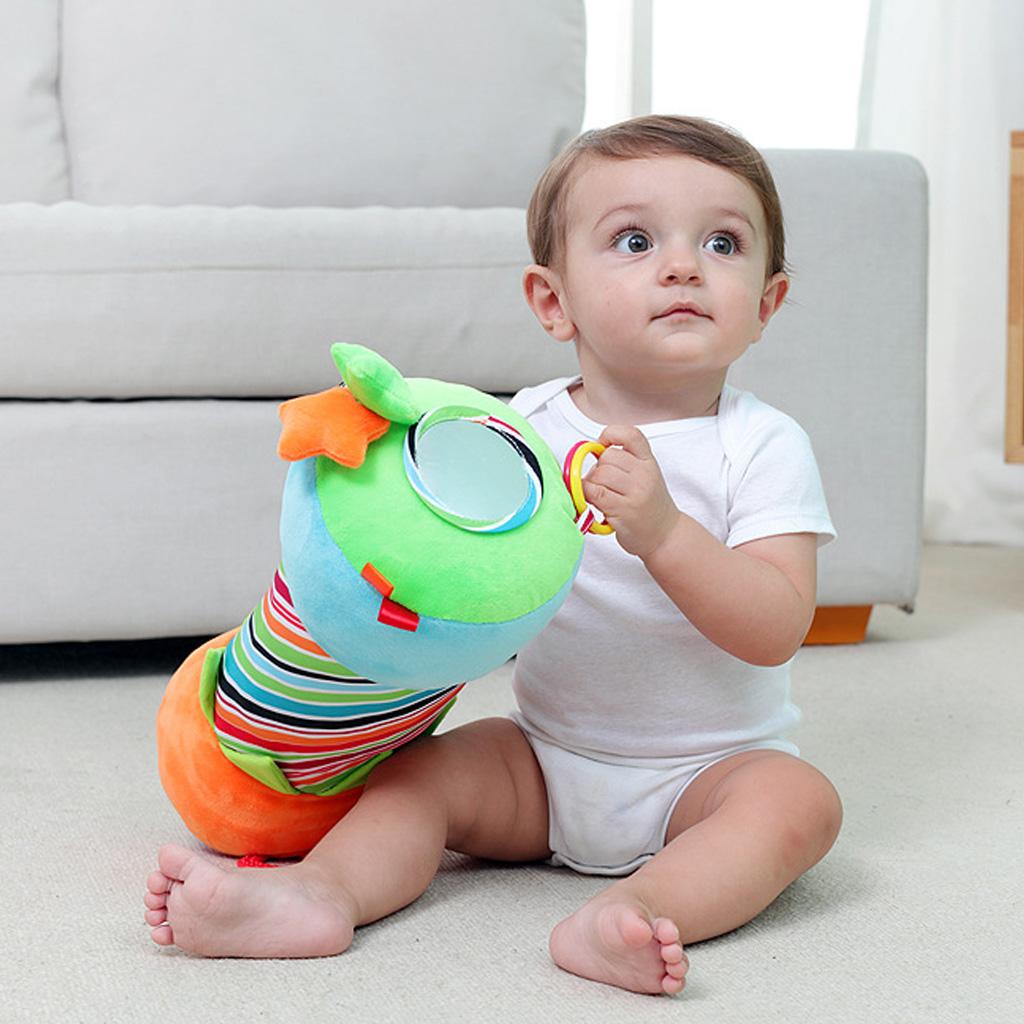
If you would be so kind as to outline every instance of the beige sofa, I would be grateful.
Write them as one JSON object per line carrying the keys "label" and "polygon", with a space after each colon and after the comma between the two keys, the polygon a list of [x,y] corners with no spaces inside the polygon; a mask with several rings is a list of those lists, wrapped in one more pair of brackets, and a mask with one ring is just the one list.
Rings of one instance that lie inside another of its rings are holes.
{"label": "beige sofa", "polygon": [[[0,40],[0,551],[8,598],[0,611],[0,643],[216,633],[239,622],[277,564],[277,505],[285,467],[275,457],[278,400],[334,383],[328,343],[345,339],[375,346],[408,374],[448,377],[501,393],[572,371],[571,352],[548,341],[519,298],[519,275],[527,257],[523,208],[540,169],[581,124],[586,30],[581,0],[451,0],[438,4],[188,0],[6,0]],[[855,152],[769,151],[786,210],[795,275],[789,303],[731,378],[797,417],[815,443],[840,539],[822,552],[819,600],[824,605],[912,604],[917,586],[923,468],[926,185],[919,165],[902,155]]]}

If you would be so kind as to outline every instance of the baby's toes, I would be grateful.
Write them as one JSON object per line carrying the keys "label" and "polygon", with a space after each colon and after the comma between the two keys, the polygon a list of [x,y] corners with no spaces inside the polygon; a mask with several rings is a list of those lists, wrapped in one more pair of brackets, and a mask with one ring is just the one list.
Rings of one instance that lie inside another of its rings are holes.
{"label": "baby's toes", "polygon": [[155,870],[147,877],[147,889],[149,893],[166,896],[171,887],[172,879],[159,870]]}
{"label": "baby's toes", "polygon": [[665,963],[665,970],[667,975],[675,979],[682,979],[686,976],[689,966],[688,961],[684,960],[676,963]]}
{"label": "baby's toes", "polygon": [[684,978],[677,978],[667,974],[662,980],[662,988],[665,993],[669,995],[678,995],[684,988],[686,983]]}
{"label": "baby's toes", "polygon": [[146,923],[152,927],[156,927],[165,924],[167,920],[167,912],[165,907],[164,909],[147,910],[144,916]]}
{"label": "baby's toes", "polygon": [[169,946],[174,944],[174,938],[172,929],[168,924],[164,924],[152,928],[151,935],[152,940],[158,945],[163,946]]}
{"label": "baby's toes", "polygon": [[686,959],[682,945],[678,943],[664,944],[660,948],[662,960],[667,964],[678,964],[682,962]]}
{"label": "baby's toes", "polygon": [[143,899],[144,903],[148,910],[158,910],[166,908],[168,894],[165,892],[156,893],[158,892],[147,891],[144,895]]}
{"label": "baby's toes", "polygon": [[653,929],[654,935],[658,942],[664,946],[680,943],[680,937],[678,928],[674,922],[667,918],[656,918],[653,924]]}

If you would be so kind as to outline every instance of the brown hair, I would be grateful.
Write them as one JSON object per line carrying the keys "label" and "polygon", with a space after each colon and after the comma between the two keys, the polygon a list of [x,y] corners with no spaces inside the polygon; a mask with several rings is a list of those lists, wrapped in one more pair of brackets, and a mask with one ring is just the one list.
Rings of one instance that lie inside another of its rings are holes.
{"label": "brown hair", "polygon": [[726,169],[744,179],[755,191],[763,208],[768,234],[767,276],[786,270],[784,226],[780,200],[772,176],[762,155],[738,133],[723,125],[701,118],[666,115],[649,115],[583,133],[567,145],[548,167],[536,185],[527,210],[528,237],[534,261],[542,266],[552,266],[560,257],[564,247],[566,227],[566,200],[577,168],[589,158],[632,159],[668,154],[683,154]]}

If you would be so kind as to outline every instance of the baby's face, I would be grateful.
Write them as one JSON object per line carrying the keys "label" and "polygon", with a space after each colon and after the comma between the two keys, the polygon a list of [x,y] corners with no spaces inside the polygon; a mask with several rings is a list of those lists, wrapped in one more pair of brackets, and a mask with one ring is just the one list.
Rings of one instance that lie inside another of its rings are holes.
{"label": "baby's face", "polygon": [[702,381],[710,386],[723,381],[727,369],[758,337],[786,291],[785,274],[766,279],[767,238],[764,214],[756,193],[746,181],[724,169],[683,155],[661,155],[640,159],[594,159],[585,164],[569,190],[564,254],[559,273],[564,307],[576,330],[576,342],[585,381],[598,375],[619,387],[662,390]]}

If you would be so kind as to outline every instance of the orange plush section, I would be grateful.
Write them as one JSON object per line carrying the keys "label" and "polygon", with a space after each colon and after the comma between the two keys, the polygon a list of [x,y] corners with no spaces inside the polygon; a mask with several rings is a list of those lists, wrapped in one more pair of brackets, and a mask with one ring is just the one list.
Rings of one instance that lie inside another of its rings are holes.
{"label": "orange plush section", "polygon": [[236,630],[213,639],[192,653],[170,680],[157,716],[158,765],[163,787],[191,833],[208,846],[230,856],[259,855],[277,857],[299,856],[311,849],[356,802],[361,787],[330,797],[275,792],[241,770],[224,757],[212,728],[199,703],[199,681],[207,649],[226,646]]}
{"label": "orange plush section", "polygon": [[283,426],[278,451],[283,460],[296,461],[321,454],[349,468],[358,468],[363,463],[368,445],[388,431],[391,422],[359,403],[346,387],[334,387],[319,393],[298,397],[282,404],[278,409]]}

